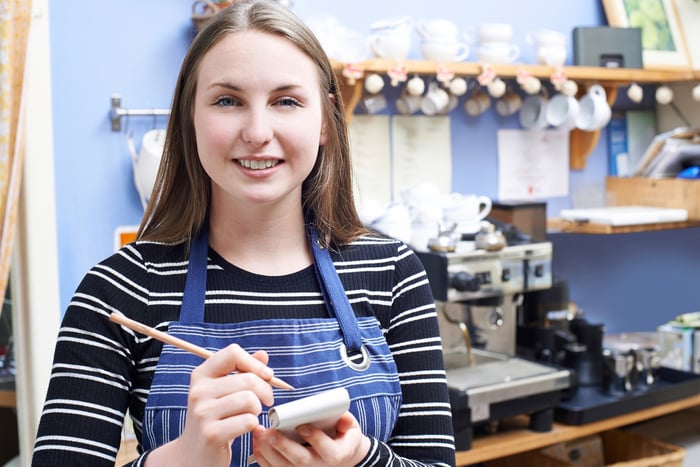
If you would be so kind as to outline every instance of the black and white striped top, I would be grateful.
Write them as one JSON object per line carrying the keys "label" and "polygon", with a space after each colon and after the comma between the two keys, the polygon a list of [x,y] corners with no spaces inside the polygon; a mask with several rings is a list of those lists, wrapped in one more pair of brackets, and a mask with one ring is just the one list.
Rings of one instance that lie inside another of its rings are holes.
{"label": "black and white striped top", "polygon": [[[139,441],[145,404],[162,344],[148,337],[125,330],[107,319],[113,310],[166,332],[169,323],[178,319],[187,268],[185,245],[167,245],[150,242],[138,242],[127,246],[91,269],[80,284],[67,310],[58,336],[49,388],[37,435],[32,466],[113,466],[120,441],[123,419],[128,408]],[[420,465],[450,466],[455,464],[451,417],[435,307],[425,272],[417,256],[401,242],[377,236],[366,236],[331,255],[356,316],[374,316],[380,324],[398,367],[403,401],[397,424],[387,444],[373,439],[370,453],[361,465],[391,466]],[[209,249],[205,321],[214,323],[241,322],[265,319],[313,318],[328,317],[313,266],[284,276],[260,276],[235,267]],[[131,465],[143,465],[143,456]]]}

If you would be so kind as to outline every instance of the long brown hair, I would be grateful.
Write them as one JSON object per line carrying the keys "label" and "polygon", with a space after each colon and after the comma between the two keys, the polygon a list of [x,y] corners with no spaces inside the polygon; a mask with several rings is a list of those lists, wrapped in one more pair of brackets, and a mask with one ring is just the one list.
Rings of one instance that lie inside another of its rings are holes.
{"label": "long brown hair", "polygon": [[268,0],[241,0],[218,13],[195,37],[183,61],[175,88],[163,155],[151,198],[145,212],[138,234],[139,239],[174,243],[189,240],[199,232],[206,220],[210,201],[211,181],[201,165],[198,155],[193,120],[193,111],[199,66],[204,55],[224,36],[247,30],[255,30],[284,37],[306,54],[318,67],[324,115],[328,136],[326,143],[320,147],[315,165],[302,186],[302,202],[305,222],[315,227],[328,244],[342,245],[367,232],[359,218],[354,203],[349,141],[343,103],[335,73],[321,45],[307,26],[287,8]]}

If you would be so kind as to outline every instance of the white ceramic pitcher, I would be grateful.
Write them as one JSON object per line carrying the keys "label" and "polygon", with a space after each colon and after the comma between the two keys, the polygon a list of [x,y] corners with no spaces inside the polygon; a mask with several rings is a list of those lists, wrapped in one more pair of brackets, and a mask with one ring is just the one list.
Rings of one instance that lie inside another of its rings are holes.
{"label": "white ceramic pitcher", "polygon": [[132,164],[134,175],[134,181],[143,207],[145,210],[151,195],[162,156],[166,134],[166,130],[162,129],[153,129],[144,134],[140,151],[137,154],[133,139],[130,135],[127,139],[127,143],[132,160]]}

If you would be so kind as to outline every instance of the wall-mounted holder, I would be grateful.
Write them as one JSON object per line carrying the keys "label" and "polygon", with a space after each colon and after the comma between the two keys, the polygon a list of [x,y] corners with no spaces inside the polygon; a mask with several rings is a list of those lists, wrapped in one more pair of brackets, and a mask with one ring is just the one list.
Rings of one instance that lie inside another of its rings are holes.
{"label": "wall-mounted holder", "polygon": [[111,122],[111,128],[113,132],[121,131],[122,127],[121,121],[122,117],[141,116],[149,116],[153,117],[162,116],[169,116],[171,110],[167,109],[159,109],[155,108],[149,109],[125,109],[121,107],[121,96],[117,95],[112,95],[111,100],[110,118]]}

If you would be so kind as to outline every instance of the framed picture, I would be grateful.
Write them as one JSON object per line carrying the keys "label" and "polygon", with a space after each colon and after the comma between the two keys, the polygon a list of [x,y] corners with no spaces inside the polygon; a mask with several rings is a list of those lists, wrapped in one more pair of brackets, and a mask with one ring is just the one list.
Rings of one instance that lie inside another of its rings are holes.
{"label": "framed picture", "polygon": [[685,42],[687,48],[690,65],[694,70],[700,70],[700,1],[696,0],[676,0],[675,3],[677,9],[680,26]]}
{"label": "framed picture", "polygon": [[643,67],[652,69],[689,68],[690,66],[685,40],[681,30],[676,7],[673,0],[603,0],[604,9],[609,25],[617,27],[639,27],[642,31]]}

